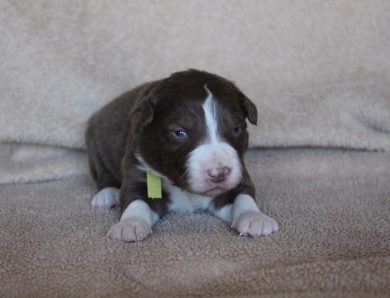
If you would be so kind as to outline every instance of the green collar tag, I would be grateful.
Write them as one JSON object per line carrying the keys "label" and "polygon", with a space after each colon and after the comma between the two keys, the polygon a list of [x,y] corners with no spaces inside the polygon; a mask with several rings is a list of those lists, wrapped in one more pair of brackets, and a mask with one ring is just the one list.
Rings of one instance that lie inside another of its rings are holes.
{"label": "green collar tag", "polygon": [[162,197],[162,188],[161,177],[155,175],[149,171],[147,171],[147,186],[148,198],[155,199],[161,199]]}

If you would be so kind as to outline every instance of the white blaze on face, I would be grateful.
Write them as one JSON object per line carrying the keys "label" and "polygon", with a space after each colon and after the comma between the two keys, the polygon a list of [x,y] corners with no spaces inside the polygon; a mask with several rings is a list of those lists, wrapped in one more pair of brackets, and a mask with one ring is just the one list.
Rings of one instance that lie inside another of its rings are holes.
{"label": "white blaze on face", "polygon": [[219,132],[217,117],[217,103],[212,94],[205,85],[208,96],[205,101],[203,107],[205,118],[205,124],[207,132],[207,136],[203,143],[190,153],[188,162],[189,190],[196,193],[208,196],[216,196],[235,187],[240,182],[242,175],[241,163],[236,150],[226,142],[221,139]]}

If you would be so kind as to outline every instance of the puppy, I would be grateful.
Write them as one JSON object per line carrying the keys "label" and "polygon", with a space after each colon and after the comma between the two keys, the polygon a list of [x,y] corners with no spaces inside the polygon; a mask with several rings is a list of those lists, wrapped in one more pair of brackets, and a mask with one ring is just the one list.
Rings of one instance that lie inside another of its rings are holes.
{"label": "puppy", "polygon": [[[252,125],[257,123],[257,108],[232,82],[213,74],[192,69],[187,71],[178,72],[165,79],[145,84],[128,92],[106,105],[89,119],[86,135],[90,169],[99,191],[92,201],[92,206],[108,208],[120,205],[121,220],[109,229],[107,237],[126,242],[141,241],[151,234],[153,225],[169,212],[185,212],[208,211],[228,223],[242,235],[255,236],[267,235],[278,230],[278,225],[273,219],[260,212],[254,200],[255,190],[243,162],[243,156],[248,146],[248,137],[246,118]],[[147,191],[147,170],[161,181],[162,198],[149,198]]]}

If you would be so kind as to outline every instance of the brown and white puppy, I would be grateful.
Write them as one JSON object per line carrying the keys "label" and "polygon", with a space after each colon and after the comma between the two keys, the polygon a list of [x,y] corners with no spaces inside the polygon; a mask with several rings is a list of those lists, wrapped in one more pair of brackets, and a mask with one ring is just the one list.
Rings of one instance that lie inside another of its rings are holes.
{"label": "brown and white puppy", "polygon": [[[152,232],[152,226],[161,218],[169,212],[193,212],[201,210],[208,211],[228,223],[242,235],[256,236],[267,235],[278,230],[278,225],[273,219],[260,212],[254,200],[255,190],[243,163],[243,156],[248,146],[248,136],[246,120],[255,125],[257,120],[257,110],[254,104],[231,82],[213,74],[196,70],[189,70],[176,73],[165,79],[145,84],[126,93],[108,104],[90,118],[86,134],[90,168],[99,191],[91,202],[93,207],[113,207],[119,204],[121,215],[120,221],[109,229],[107,236],[121,241],[130,242],[142,240]],[[150,199],[147,194],[146,171],[150,171],[154,174],[162,178],[162,199]]]}

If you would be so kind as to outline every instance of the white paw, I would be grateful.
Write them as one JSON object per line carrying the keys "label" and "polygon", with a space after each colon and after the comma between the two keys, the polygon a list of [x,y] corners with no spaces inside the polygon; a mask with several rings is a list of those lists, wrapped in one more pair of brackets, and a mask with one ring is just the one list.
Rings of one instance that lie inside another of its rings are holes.
{"label": "white paw", "polygon": [[249,211],[242,214],[239,217],[233,221],[232,228],[235,228],[241,235],[246,236],[250,236],[254,237],[259,236],[265,236],[277,231],[278,231],[278,225],[275,220],[259,212],[253,211]]}
{"label": "white paw", "polygon": [[91,203],[92,207],[107,208],[111,208],[117,206],[119,203],[119,194],[120,190],[117,188],[112,187],[108,187],[103,189],[95,195]]}
{"label": "white paw", "polygon": [[125,242],[133,242],[140,241],[146,238],[151,232],[151,226],[144,220],[140,218],[135,217],[122,220],[110,228],[107,234],[107,237],[113,239]]}

